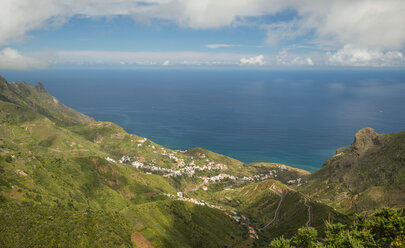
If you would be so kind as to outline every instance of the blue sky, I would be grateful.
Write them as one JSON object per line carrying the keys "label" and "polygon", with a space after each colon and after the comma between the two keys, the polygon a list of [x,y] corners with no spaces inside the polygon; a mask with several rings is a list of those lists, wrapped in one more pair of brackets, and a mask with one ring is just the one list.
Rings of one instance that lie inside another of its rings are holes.
{"label": "blue sky", "polygon": [[265,38],[265,33],[258,30],[257,27],[226,27],[219,29],[210,29],[198,30],[179,27],[172,23],[165,23],[159,22],[155,24],[136,23],[130,16],[117,16],[110,19],[105,17],[94,19],[88,18],[81,16],[74,16],[65,24],[59,28],[51,30],[38,30],[30,32],[28,35],[33,36],[29,42],[14,45],[17,49],[36,50],[54,49],[71,50],[96,50],[125,51],[133,52],[142,51],[156,52],[175,51],[186,51],[211,52],[211,49],[206,47],[207,44],[227,44],[232,46],[224,48],[217,48],[216,51],[221,52],[229,52],[256,53],[265,50],[270,52],[274,48],[262,44]]}
{"label": "blue sky", "polygon": [[314,0],[303,1],[291,0],[151,0],[144,1],[124,0],[72,0],[68,1],[46,0],[1,0],[0,5],[0,69],[89,68],[198,67],[226,67],[263,68],[286,67],[349,67],[353,66],[374,67],[404,67],[405,23],[402,16],[405,11],[405,1],[397,0],[380,1],[376,0],[332,0],[328,1]]}

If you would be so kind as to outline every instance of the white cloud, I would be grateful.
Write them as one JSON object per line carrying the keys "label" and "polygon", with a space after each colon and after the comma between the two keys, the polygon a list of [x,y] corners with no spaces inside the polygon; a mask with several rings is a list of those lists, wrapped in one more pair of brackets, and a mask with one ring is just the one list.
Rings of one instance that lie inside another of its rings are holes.
{"label": "white cloud", "polygon": [[310,18],[306,18],[305,24],[315,29],[317,36],[321,39],[331,40],[335,42],[339,45],[353,44],[360,47],[366,47],[376,49],[401,49],[405,41],[405,24],[403,16],[405,12],[405,1],[399,0],[390,0],[386,1],[372,0],[341,0],[337,1],[324,1],[333,3],[323,6],[325,13],[321,8],[317,8],[310,14]]}
{"label": "white cloud", "polygon": [[307,58],[305,59],[307,64],[312,66],[313,64],[314,66],[314,63],[312,59],[311,58]]}
{"label": "white cloud", "polygon": [[277,65],[288,66],[312,66],[315,64],[312,58],[307,55],[303,55],[291,54],[286,51],[287,50],[283,50],[279,52],[275,58],[276,63]]}
{"label": "white cloud", "polygon": [[2,50],[0,50],[0,69],[14,69],[18,70],[31,69],[43,69],[48,67],[48,64],[40,60],[28,57],[21,55],[18,51],[11,48],[5,48]]}
{"label": "white cloud", "polygon": [[123,15],[131,16],[136,20],[142,20],[146,22],[151,19],[163,19],[175,22],[180,26],[198,29],[219,28],[226,26],[243,24],[248,17],[255,17],[265,15],[273,15],[287,9],[296,11],[297,15],[292,21],[281,21],[277,23],[257,23],[266,27],[268,36],[267,41],[273,44],[279,40],[294,39],[300,36],[310,35],[311,37],[308,41],[323,45],[332,45],[336,48],[340,48],[347,44],[351,44],[365,48],[384,50],[399,50],[404,47],[405,39],[405,23],[402,18],[405,11],[405,0],[327,0],[311,0],[307,1],[295,0],[196,0],[145,0],[141,1],[125,0],[72,0],[68,1],[52,0],[1,0],[0,5],[0,45],[9,44],[22,39],[26,33],[32,30],[52,26],[61,25],[74,15],[82,15],[91,17]]}
{"label": "white cloud", "polygon": [[245,57],[240,59],[240,63],[244,65],[263,65],[265,64],[264,60],[264,56],[263,55],[259,55],[257,56],[246,58]]}
{"label": "white cloud", "polygon": [[364,48],[396,50],[403,48],[405,43],[405,23],[403,20],[403,13],[405,13],[405,1],[399,0],[388,0],[384,1],[374,0],[338,0],[320,1],[314,0],[312,1],[288,1],[291,8],[297,11],[298,15],[292,20],[273,23],[265,26],[267,33],[267,43],[272,45],[280,41],[291,40],[301,37],[304,41],[319,47],[325,47],[340,48],[347,44],[351,44]]}
{"label": "white cloud", "polygon": [[234,47],[239,46],[239,45],[223,44],[208,44],[204,46],[211,49],[223,48]]}
{"label": "white cloud", "polygon": [[[228,53],[198,52],[127,52],[87,50],[67,50],[55,51],[51,53],[38,53],[34,57],[43,58],[48,58],[49,64],[59,67],[70,66],[125,66],[130,68],[141,66],[235,66],[245,65],[270,67],[273,66],[378,66],[405,66],[405,59],[402,53],[393,51],[387,52],[382,52],[366,49],[356,48],[352,46],[345,46],[344,48],[333,53],[325,53],[315,52],[304,54],[291,53],[286,50],[282,50],[276,55]],[[44,68],[46,64],[31,58],[27,58],[31,63],[31,68]]]}
{"label": "white cloud", "polygon": [[393,51],[381,52],[381,51],[362,48],[359,48],[352,45],[347,45],[343,48],[334,53],[329,53],[329,62],[333,65],[356,66],[387,66],[404,65],[404,57],[402,53],[397,51]]}
{"label": "white cloud", "polygon": [[239,61],[241,57],[249,57],[253,56],[249,54],[221,53],[186,52],[128,52],[106,51],[84,50],[76,50],[66,51],[62,50],[53,52],[49,62],[57,66],[60,65],[87,65],[91,66],[106,65],[118,65],[125,61],[125,66],[138,66],[153,65],[157,66],[178,65],[191,65],[220,66],[239,65]]}

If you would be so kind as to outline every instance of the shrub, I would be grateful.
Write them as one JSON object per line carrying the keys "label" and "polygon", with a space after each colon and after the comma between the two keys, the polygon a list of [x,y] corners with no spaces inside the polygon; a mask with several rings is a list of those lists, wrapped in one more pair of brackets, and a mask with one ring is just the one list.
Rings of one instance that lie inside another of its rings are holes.
{"label": "shrub", "polygon": [[291,248],[291,239],[285,239],[284,236],[282,236],[280,237],[275,239],[270,243],[269,248]]}
{"label": "shrub", "polygon": [[290,239],[286,239],[282,237],[275,239],[270,243],[269,247],[274,248],[293,248],[298,247],[302,248],[317,247],[349,247],[356,248],[389,247],[403,247],[405,243],[405,219],[402,214],[402,211],[385,208],[376,212],[370,217],[366,218],[366,217],[357,216],[355,222],[349,226],[344,225],[340,223],[332,224],[327,222],[326,224],[325,238],[321,241],[317,241],[317,232],[314,228],[308,227],[298,229],[297,233]]}

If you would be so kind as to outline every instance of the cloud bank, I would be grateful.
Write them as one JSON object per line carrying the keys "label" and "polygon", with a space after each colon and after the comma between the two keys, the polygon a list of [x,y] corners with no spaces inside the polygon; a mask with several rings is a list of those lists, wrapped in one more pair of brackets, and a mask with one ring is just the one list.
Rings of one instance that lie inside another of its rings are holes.
{"label": "cloud bank", "polygon": [[258,55],[258,56],[247,58],[241,58],[240,60],[241,64],[246,65],[263,65],[265,64],[264,60],[264,56],[262,55]]}
{"label": "cloud bank", "polygon": [[205,47],[208,48],[213,49],[222,48],[235,47],[240,45],[224,44],[206,44]]}
{"label": "cloud bank", "polygon": [[404,65],[404,57],[402,53],[397,51],[391,51],[383,52],[376,50],[372,50],[368,49],[360,48],[350,45],[346,45],[344,48],[339,50],[334,54],[330,54],[329,58],[329,62],[333,65],[356,66],[399,66]]}
{"label": "cloud bank", "polygon": [[[106,51],[77,50],[75,51],[57,51],[53,52],[51,57],[48,62],[54,66],[80,66],[84,65],[89,66],[118,66],[125,67],[160,66],[222,66],[226,67],[249,66],[260,66],[263,68],[273,66],[311,66],[315,64],[309,55],[306,56],[291,54],[284,51],[275,56],[273,55],[265,55],[261,54],[257,55],[251,54],[225,53],[199,52],[128,52]],[[324,63],[319,59],[326,59],[317,57],[318,63]]]}
{"label": "cloud bank", "polygon": [[0,51],[0,68],[3,69],[23,70],[26,69],[43,69],[48,67],[48,63],[45,62],[38,59],[33,58],[21,55],[18,51],[11,48],[5,48],[1,50]]}
{"label": "cloud bank", "polygon": [[297,54],[282,50],[277,55],[265,54],[217,53],[209,52],[127,52],[87,50],[64,50],[49,52],[40,52],[27,56],[21,55],[18,51],[11,48],[6,48],[0,51],[0,69],[44,69],[50,67],[62,68],[69,67],[101,67],[103,68],[112,66],[125,68],[152,67],[204,66],[213,67],[211,66],[236,67],[240,66],[247,67],[260,67],[264,69],[276,66],[348,66],[370,66],[374,67],[393,66],[405,66],[405,59],[402,53],[393,51],[386,52],[382,52],[366,49],[361,49],[351,46],[345,46],[344,48],[332,53],[317,53]]}
{"label": "cloud bank", "polygon": [[248,63],[255,64],[263,64],[264,56],[260,55],[257,56],[249,54],[221,53],[188,52],[127,52],[105,51],[83,50],[77,50],[75,51],[54,51],[51,58],[49,59],[49,63],[55,65],[109,65],[138,66],[167,66],[171,65],[204,66],[212,66],[216,65],[223,66],[236,66]]}

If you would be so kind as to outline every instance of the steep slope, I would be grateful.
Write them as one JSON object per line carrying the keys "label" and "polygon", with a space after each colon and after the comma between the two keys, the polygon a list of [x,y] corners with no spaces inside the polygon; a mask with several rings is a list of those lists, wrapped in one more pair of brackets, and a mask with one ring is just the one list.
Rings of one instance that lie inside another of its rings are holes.
{"label": "steep slope", "polygon": [[50,95],[45,89],[42,83],[38,82],[35,88],[25,82],[17,83],[8,83],[4,78],[0,76],[0,100],[7,102],[13,103],[19,106],[23,106],[43,115],[56,122],[59,124],[68,125],[83,123],[88,123],[95,120],[91,118],[75,111],[59,102],[56,98]]}
{"label": "steep slope", "polygon": [[[370,128],[359,131],[352,145],[338,150],[335,156],[326,161],[323,168],[311,175],[306,171],[275,163],[259,163],[245,164],[239,161],[201,148],[186,150],[172,150],[159,145],[148,139],[127,133],[120,127],[110,122],[98,122],[65,106],[47,93],[42,84],[38,84],[35,88],[26,83],[8,83],[0,77],[0,237],[0,247],[75,247],[91,245],[97,247],[128,247],[142,243],[149,247],[242,247],[263,246],[278,235],[292,236],[299,227],[307,225],[315,227],[322,236],[324,220],[347,222],[347,217],[337,211],[348,213],[367,211],[384,206],[404,207],[404,190],[405,132],[394,134],[377,134]],[[247,219],[236,221],[242,214]],[[176,197],[181,191],[184,196]]]}
{"label": "steep slope", "polygon": [[405,207],[405,164],[405,132],[390,134],[377,134],[372,128],[364,128],[356,133],[354,141],[350,146],[338,149],[335,155],[326,161],[322,168],[314,173],[309,177],[308,182],[299,188],[301,190],[310,196],[345,212],[354,212],[371,211],[385,206],[401,208]]}
{"label": "steep slope", "polygon": [[322,236],[324,233],[324,222],[328,220],[333,221],[347,222],[348,218],[344,215],[339,213],[332,208],[324,204],[310,200],[301,193],[291,188],[276,180],[271,179],[256,183],[234,188],[230,188],[220,191],[208,193],[201,190],[193,193],[193,197],[206,200],[207,201],[224,207],[235,220],[243,216],[247,218],[247,222],[243,218],[239,221],[247,223],[255,229],[259,238],[255,243],[260,247],[265,245],[272,239],[281,235],[288,237],[296,233],[297,229],[304,226],[311,226],[316,228]]}
{"label": "steep slope", "polygon": [[[178,186],[170,179],[138,169],[125,161],[114,161],[111,157],[118,158],[133,151],[135,155],[158,160],[162,155],[154,152],[157,145],[149,141],[140,147],[130,139],[142,140],[142,138],[128,134],[115,124],[96,122],[62,105],[42,104],[48,100],[50,96],[40,87],[35,88],[23,83],[7,84],[0,91],[0,165],[0,247],[131,247],[141,240],[146,241],[145,237],[156,247],[195,247],[197,243],[207,247],[221,247],[239,243],[244,236],[240,226],[230,221],[222,211],[205,206],[201,206],[167,197],[176,194]],[[169,160],[170,164],[162,163],[162,166],[171,167],[174,161]],[[62,108],[62,114],[56,110]],[[124,144],[116,147],[120,142]],[[189,155],[181,154],[185,158]]]}

